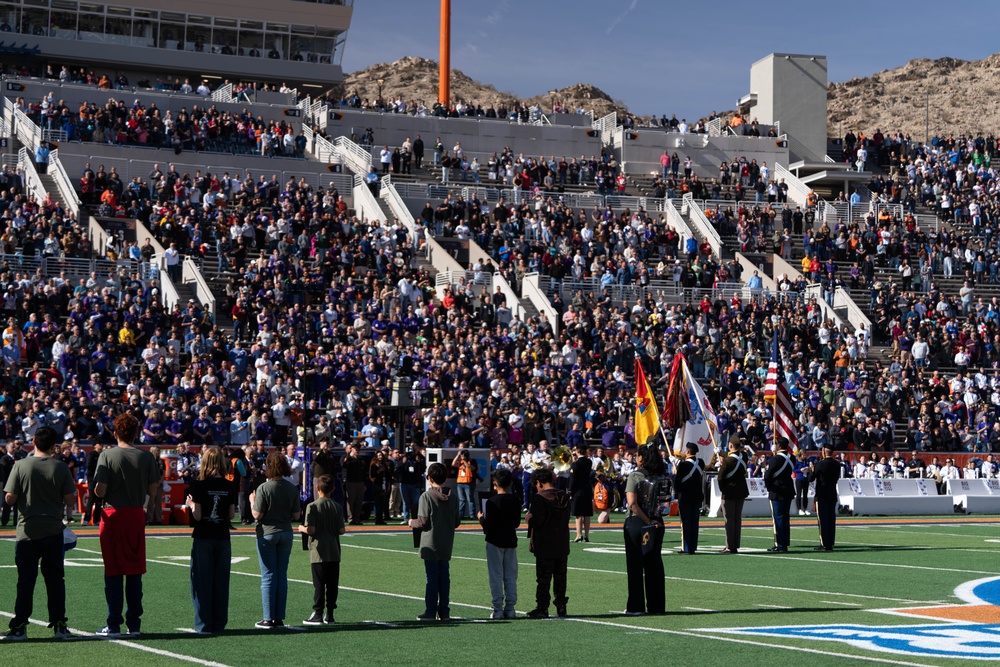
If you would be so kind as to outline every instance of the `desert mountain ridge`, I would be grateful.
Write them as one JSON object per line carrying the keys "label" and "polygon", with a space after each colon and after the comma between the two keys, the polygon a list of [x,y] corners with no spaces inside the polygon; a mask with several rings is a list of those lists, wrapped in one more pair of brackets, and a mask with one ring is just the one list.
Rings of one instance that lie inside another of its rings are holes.
{"label": "desert mountain ridge", "polygon": [[[890,134],[900,131],[918,140],[924,139],[926,118],[930,136],[979,132],[988,133],[1000,126],[1000,98],[994,94],[1000,87],[1000,53],[980,60],[963,60],[954,58],[914,59],[899,67],[828,85],[828,133],[831,137],[842,136],[849,130],[863,130],[869,135],[878,129]],[[405,57],[393,63],[379,63],[346,75],[344,81],[335,91],[344,96],[356,94],[365,99],[375,99],[379,92],[378,80],[383,79],[382,94],[386,98],[422,101],[430,106],[436,98],[438,85],[438,62],[418,57]],[[613,111],[623,115],[628,113],[628,105],[590,84],[580,83],[531,97],[522,97],[477,81],[458,70],[452,70],[451,90],[453,99],[489,106],[525,102],[550,111],[554,101],[571,110],[581,108],[599,117]],[[726,119],[733,113],[729,111],[721,114]]]}

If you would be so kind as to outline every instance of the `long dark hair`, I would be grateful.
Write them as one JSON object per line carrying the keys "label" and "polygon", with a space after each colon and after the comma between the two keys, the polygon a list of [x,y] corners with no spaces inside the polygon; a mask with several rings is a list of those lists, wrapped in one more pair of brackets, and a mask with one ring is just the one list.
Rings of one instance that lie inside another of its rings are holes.
{"label": "long dark hair", "polygon": [[664,462],[656,446],[652,445],[645,445],[638,448],[638,456],[643,457],[643,462],[642,466],[650,476],[662,476],[666,474],[666,470]]}

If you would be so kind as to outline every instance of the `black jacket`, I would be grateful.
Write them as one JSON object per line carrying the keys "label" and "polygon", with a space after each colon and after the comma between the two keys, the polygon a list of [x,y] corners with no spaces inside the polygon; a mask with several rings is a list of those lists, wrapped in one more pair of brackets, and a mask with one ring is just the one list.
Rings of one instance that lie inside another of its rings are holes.
{"label": "black jacket", "polygon": [[701,460],[695,457],[683,460],[677,466],[674,483],[675,492],[679,503],[700,505],[704,497],[703,489],[704,475],[704,470]]}
{"label": "black jacket", "polygon": [[747,468],[740,455],[729,454],[723,461],[719,471],[718,480],[722,496],[725,500],[734,500],[745,499],[750,494],[746,482]]}
{"label": "black jacket", "polygon": [[838,498],[837,488],[837,484],[840,478],[841,470],[839,463],[832,458],[824,458],[814,465],[814,469],[809,473],[809,482],[815,482],[815,500],[822,502],[836,502]]}
{"label": "black jacket", "polygon": [[796,459],[790,454],[778,452],[770,457],[767,469],[764,475],[765,486],[769,492],[769,500],[777,500],[783,498],[789,499],[794,498],[795,492],[792,474]]}
{"label": "black jacket", "polygon": [[569,522],[570,518],[569,497],[566,492],[551,488],[540,491],[532,497],[528,519],[528,532],[530,549],[537,559],[558,559],[568,557],[570,548]]}

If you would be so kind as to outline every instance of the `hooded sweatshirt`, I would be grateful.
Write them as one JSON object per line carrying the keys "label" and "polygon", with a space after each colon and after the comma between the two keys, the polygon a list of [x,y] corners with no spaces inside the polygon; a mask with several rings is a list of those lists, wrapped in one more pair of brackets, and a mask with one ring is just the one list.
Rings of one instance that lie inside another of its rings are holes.
{"label": "hooded sweatshirt", "polygon": [[459,515],[457,498],[451,494],[451,487],[432,487],[420,496],[414,529],[422,531],[420,538],[420,557],[426,560],[451,560],[455,531],[461,520]]}
{"label": "hooded sweatshirt", "polygon": [[570,517],[569,496],[566,492],[552,488],[537,492],[532,498],[528,523],[529,540],[531,549],[537,559],[559,559],[568,557],[570,549],[570,538],[569,523]]}

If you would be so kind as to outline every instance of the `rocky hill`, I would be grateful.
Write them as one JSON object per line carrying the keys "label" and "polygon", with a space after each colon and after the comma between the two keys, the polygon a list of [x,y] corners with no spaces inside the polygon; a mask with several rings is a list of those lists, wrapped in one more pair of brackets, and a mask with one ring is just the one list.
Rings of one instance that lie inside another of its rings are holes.
{"label": "rocky hill", "polygon": [[[438,62],[427,59],[414,57],[405,57],[393,63],[380,63],[347,75],[337,93],[344,96],[356,94],[363,98],[376,98],[379,91],[378,80],[383,79],[382,94],[386,99],[400,97],[407,101],[421,100],[430,107],[437,98],[439,75]],[[480,104],[485,108],[490,104],[497,106],[501,101],[509,105],[514,101],[539,105],[547,111],[551,111],[553,99],[571,110],[579,108],[594,112],[596,118],[613,111],[625,111],[624,104],[614,102],[611,97],[596,87],[581,83],[557,90],[555,95],[549,95],[548,90],[532,98],[521,98],[509,92],[499,91],[493,86],[477,82],[458,70],[452,70],[451,81],[451,94],[453,99]]]}
{"label": "rocky hill", "polygon": [[830,84],[828,91],[828,131],[831,136],[843,136],[848,129],[863,130],[870,134],[877,128],[889,134],[899,130],[917,140],[924,140],[927,109],[929,108],[929,136],[968,132],[996,133],[1000,127],[1000,98],[995,94],[1000,85],[1000,53],[981,60],[967,61],[951,58],[912,60],[900,67],[879,72],[868,77]]}

